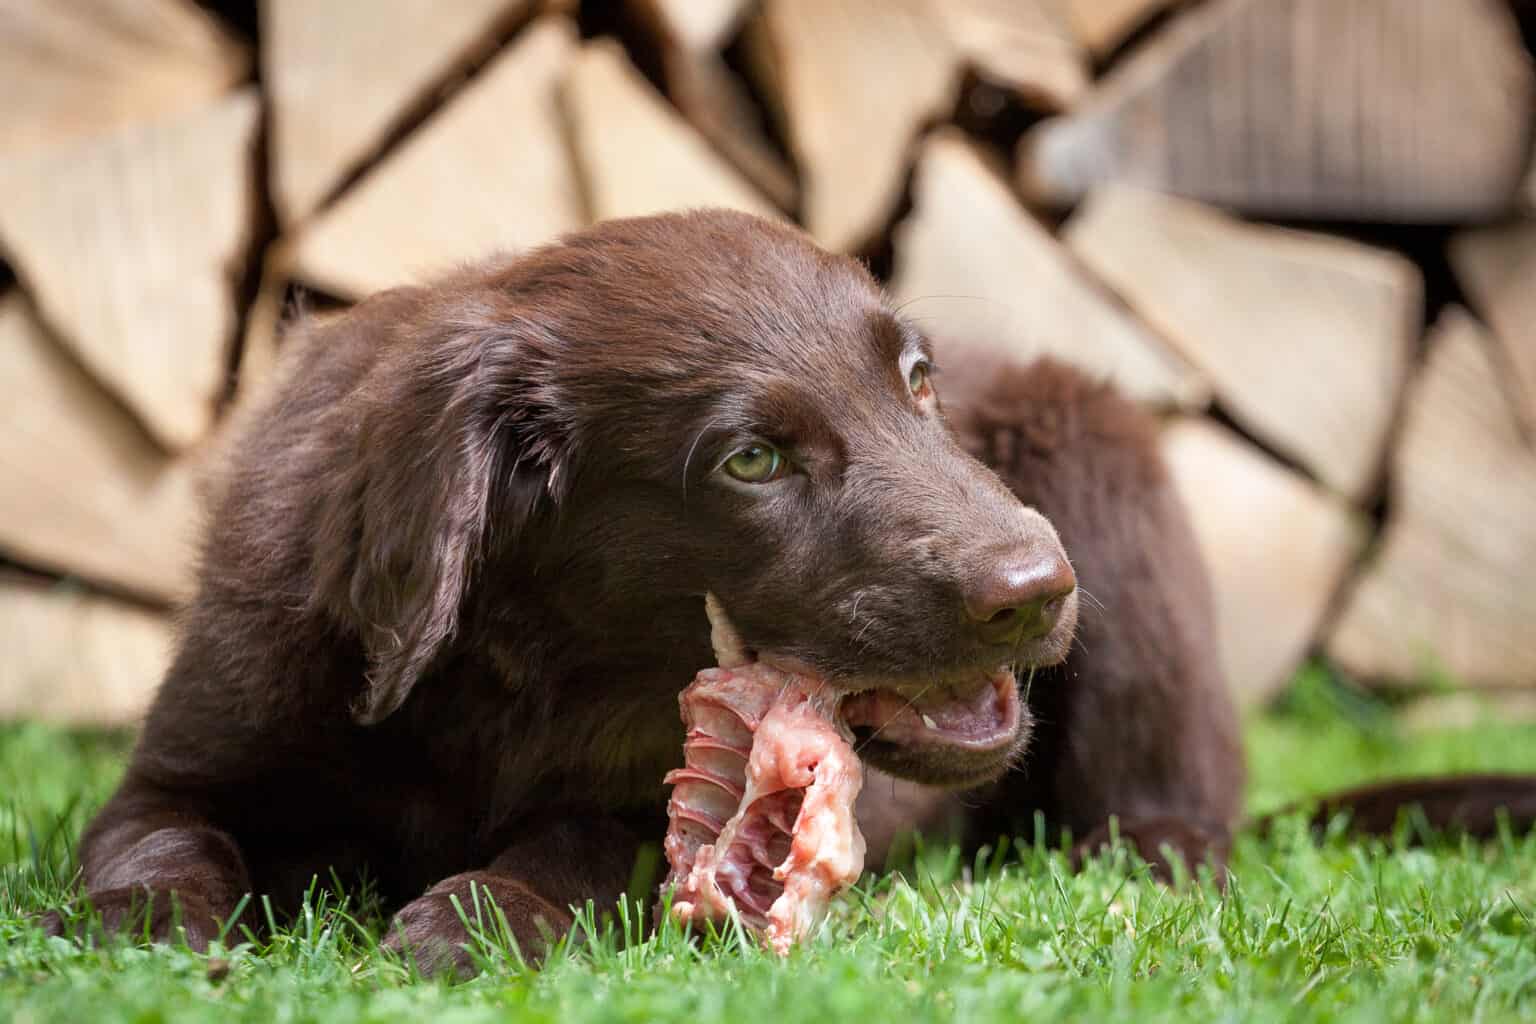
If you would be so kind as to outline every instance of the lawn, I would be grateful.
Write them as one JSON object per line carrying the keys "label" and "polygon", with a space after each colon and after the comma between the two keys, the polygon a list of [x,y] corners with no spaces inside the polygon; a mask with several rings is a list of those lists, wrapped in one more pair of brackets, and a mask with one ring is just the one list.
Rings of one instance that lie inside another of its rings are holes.
{"label": "lawn", "polygon": [[[1074,876],[1054,850],[1024,844],[966,864],[951,850],[929,850],[902,875],[865,881],[810,944],[780,963],[729,934],[696,946],[673,932],[625,946],[614,931],[591,927],[583,942],[562,948],[541,972],[527,969],[486,930],[483,975],[459,986],[423,980],[376,947],[377,921],[362,907],[318,898],[300,924],[257,946],[234,936],[211,956],[118,944],[88,949],[41,935],[31,915],[62,900],[70,877],[69,844],[120,771],[126,739],[24,725],[0,728],[0,1019],[23,1021],[594,1021],[858,1021],[1055,1019],[1216,1020],[1488,1020],[1536,1018],[1536,835],[1508,836],[1484,845],[1444,838],[1425,846],[1311,835],[1291,820],[1266,839],[1244,836],[1235,849],[1232,882],[1224,895],[1200,877],[1176,890],[1152,884],[1124,853],[1111,854]],[[1254,809],[1380,775],[1475,769],[1536,771],[1536,727],[1492,723],[1476,729],[1408,733],[1385,710],[1313,687],[1285,713],[1256,718],[1249,727]]]}

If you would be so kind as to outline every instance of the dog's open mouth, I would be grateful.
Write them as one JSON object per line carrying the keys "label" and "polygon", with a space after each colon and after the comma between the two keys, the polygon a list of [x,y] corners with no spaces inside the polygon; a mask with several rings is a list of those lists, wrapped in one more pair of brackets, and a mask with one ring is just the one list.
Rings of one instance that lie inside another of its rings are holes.
{"label": "dog's open mouth", "polygon": [[1011,669],[1001,668],[985,677],[968,683],[913,684],[868,689],[850,694],[842,700],[838,714],[862,743],[877,741],[914,748],[940,746],[978,753],[1011,749],[1019,730],[1021,710],[1017,686]]}
{"label": "dog's open mouth", "polygon": [[683,766],[668,773],[664,781],[673,787],[664,849],[671,868],[666,885],[673,892],[672,916],[687,923],[718,922],[734,914],[782,955],[819,920],[832,896],[853,883],[864,865],[865,845],[853,814],[866,759],[915,780],[953,784],[981,781],[1002,769],[1019,739],[1021,707],[1012,673],[1004,669],[960,682],[911,684],[899,680],[866,688],[833,687],[808,667],[779,664],[770,656],[756,660],[712,593],[705,598],[718,668],[702,669],[678,697],[685,730]]}
{"label": "dog's open mouth", "polygon": [[[973,781],[973,776],[994,775],[1019,743],[1023,711],[1013,671],[1003,665],[990,672],[979,671],[942,680],[877,680],[864,687],[845,680],[836,688],[845,692],[838,705],[837,718],[849,731],[859,752],[882,767],[918,781],[953,783]],[[705,597],[714,647],[722,665],[743,664],[757,660],[713,594]],[[816,673],[807,665],[765,654],[761,660],[792,674],[816,679]]]}

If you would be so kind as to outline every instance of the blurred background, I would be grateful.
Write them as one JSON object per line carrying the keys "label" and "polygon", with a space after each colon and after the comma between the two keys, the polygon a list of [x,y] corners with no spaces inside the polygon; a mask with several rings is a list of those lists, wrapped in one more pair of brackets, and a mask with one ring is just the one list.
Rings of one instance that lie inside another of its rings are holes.
{"label": "blurred background", "polygon": [[1536,113],[1536,0],[210,0],[0,0],[0,718],[96,725],[130,724],[145,706],[167,658],[173,610],[190,592],[200,477],[215,463],[234,413],[260,395],[294,309],[325,311],[499,249],[525,248],[603,218],[721,204],[801,223],[822,245],[864,258],[947,359],[987,345],[1021,360],[1049,352],[1113,380],[1165,417],[1164,445],[1216,580],[1227,674],[1246,706],[1276,701],[1296,679],[1329,678],[1386,694],[1429,722],[1536,716],[1536,178],[1530,161]]}

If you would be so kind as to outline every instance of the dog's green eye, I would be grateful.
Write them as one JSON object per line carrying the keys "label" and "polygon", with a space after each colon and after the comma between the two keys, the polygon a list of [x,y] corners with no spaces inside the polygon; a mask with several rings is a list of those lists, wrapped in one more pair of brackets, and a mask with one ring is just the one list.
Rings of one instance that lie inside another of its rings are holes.
{"label": "dog's green eye", "polygon": [[930,388],[929,377],[929,365],[925,362],[920,360],[913,365],[909,373],[908,382],[911,393],[920,398],[925,397]]}
{"label": "dog's green eye", "polygon": [[779,451],[769,445],[753,444],[733,454],[725,463],[725,469],[733,477],[744,482],[753,483],[763,483],[776,479],[782,475],[787,463]]}

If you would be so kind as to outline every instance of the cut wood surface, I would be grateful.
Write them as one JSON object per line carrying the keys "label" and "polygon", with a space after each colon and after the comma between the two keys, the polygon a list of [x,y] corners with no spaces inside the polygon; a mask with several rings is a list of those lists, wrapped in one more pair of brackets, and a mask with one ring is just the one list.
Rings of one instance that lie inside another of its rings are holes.
{"label": "cut wood surface", "polygon": [[229,346],[236,326],[233,286],[248,244],[254,209],[254,146],[259,110],[255,90],[243,90],[211,105],[167,120],[139,124],[75,145],[0,160],[0,193],[13,199],[0,205],[0,242],[45,318],[99,379],[118,395],[167,449],[184,450],[207,435],[226,382]]}
{"label": "cut wood surface", "polygon": [[386,287],[415,283],[497,250],[514,251],[545,242],[585,224],[586,217],[558,106],[558,83],[575,49],[575,29],[566,19],[550,16],[531,25],[446,106],[300,234],[294,258],[301,278],[340,297],[356,298]]}
{"label": "cut wood surface", "polygon": [[426,99],[434,88],[493,43],[498,33],[527,12],[529,0],[375,0],[367,3],[302,0],[262,0],[261,12],[264,37],[263,72],[272,108],[273,139],[271,149],[273,199],[281,217],[288,224],[310,214],[352,172],[381,145],[402,116]]}
{"label": "cut wood surface", "polygon": [[250,62],[248,53],[191,0],[0,0],[0,158],[35,149],[74,143],[133,122],[157,119],[207,106],[246,76]]}
{"label": "cut wood surface", "polygon": [[30,567],[72,574],[164,601],[178,601],[189,594],[197,501],[190,469],[167,458],[109,395],[104,392],[46,332],[18,292],[0,299],[0,551]]}
{"label": "cut wood surface", "polygon": [[664,60],[668,94],[685,119],[749,181],[782,210],[793,210],[798,203],[799,187],[794,171],[786,159],[769,141],[759,115],[739,78],[716,53],[671,49]]}
{"label": "cut wood surface", "polygon": [[631,64],[622,47],[613,40],[601,40],[585,45],[571,67],[562,93],[571,121],[577,156],[594,219],[644,215],[668,210],[702,206],[723,206],[774,217],[779,212],[699,136]]}
{"label": "cut wood surface", "polygon": [[117,726],[134,724],[147,707],[170,661],[173,635],[168,617],[119,600],[81,592],[79,588],[0,577],[0,706],[0,720],[46,720],[76,725]]}
{"label": "cut wood surface", "polygon": [[1443,671],[1468,686],[1528,687],[1536,676],[1536,453],[1523,439],[1509,404],[1502,399],[1492,340],[1465,309],[1449,307],[1432,334],[1427,360],[1408,395],[1402,437],[1394,456],[1392,500],[1382,548],[1355,587],[1328,645],[1329,654],[1348,670],[1366,679],[1422,684],[1431,672]]}
{"label": "cut wood surface", "polygon": [[671,43],[691,52],[711,52],[723,48],[753,4],[751,0],[627,0],[666,34]]}
{"label": "cut wood surface", "polygon": [[1509,372],[1505,380],[1518,415],[1527,432],[1536,440],[1536,220],[1523,220],[1469,231],[1454,237],[1450,245],[1450,260],[1461,286],[1482,318],[1491,326]]}
{"label": "cut wood surface", "polygon": [[1169,7],[1176,0],[1056,0],[1065,3],[1066,15],[1075,35],[1087,49],[1097,56],[1105,56],[1118,46],[1133,32],[1160,11]]}
{"label": "cut wood surface", "polygon": [[1247,224],[1193,202],[1135,189],[1111,186],[1092,195],[1063,232],[1067,247],[1212,380],[1218,397],[1236,420],[1269,445],[1302,463],[1328,485],[1354,500],[1366,497],[1379,477],[1385,445],[1419,332],[1422,288],[1418,269],[1403,257],[1336,237]]}
{"label": "cut wood surface", "polygon": [[899,200],[909,165],[911,148],[921,126],[955,106],[958,85],[953,48],[932,18],[927,0],[767,0],[762,15],[768,59],[776,68],[767,85],[781,91],[776,100],[786,121],[788,139],[802,175],[803,221],[817,241],[835,251],[857,251],[880,234]]}
{"label": "cut wood surface", "polygon": [[959,59],[993,83],[1011,90],[1035,108],[1053,113],[1069,108],[1087,91],[1089,79],[1086,57],[1065,18],[1051,6],[1051,0],[930,0],[933,12],[955,48]]}
{"label": "cut wood surface", "polygon": [[1206,384],[1152,334],[1088,281],[1058,241],[1013,199],[1007,188],[958,133],[945,131],[926,141],[917,167],[912,214],[895,231],[895,271],[890,291],[903,309],[942,348],[958,346],[984,346],[1003,350],[1019,361],[1050,354],[1113,380],[1131,396],[1164,405],[1202,406],[1209,394]]}
{"label": "cut wood surface", "polygon": [[1502,0],[1214,0],[1182,16],[1113,71],[1075,113],[1037,126],[1020,144],[1020,180],[1028,194],[1055,201],[1073,201],[1097,184],[1110,181],[1163,189],[1252,212],[1308,217],[1438,222],[1487,217],[1511,206],[1527,165],[1536,81],[1511,14]]}
{"label": "cut wood surface", "polygon": [[1331,600],[1364,545],[1365,529],[1345,503],[1208,420],[1187,418],[1166,429],[1162,448],[1189,514],[1213,583],[1223,666],[1230,685],[1243,702],[1255,704],[1274,696],[1288,681],[1312,646]]}

